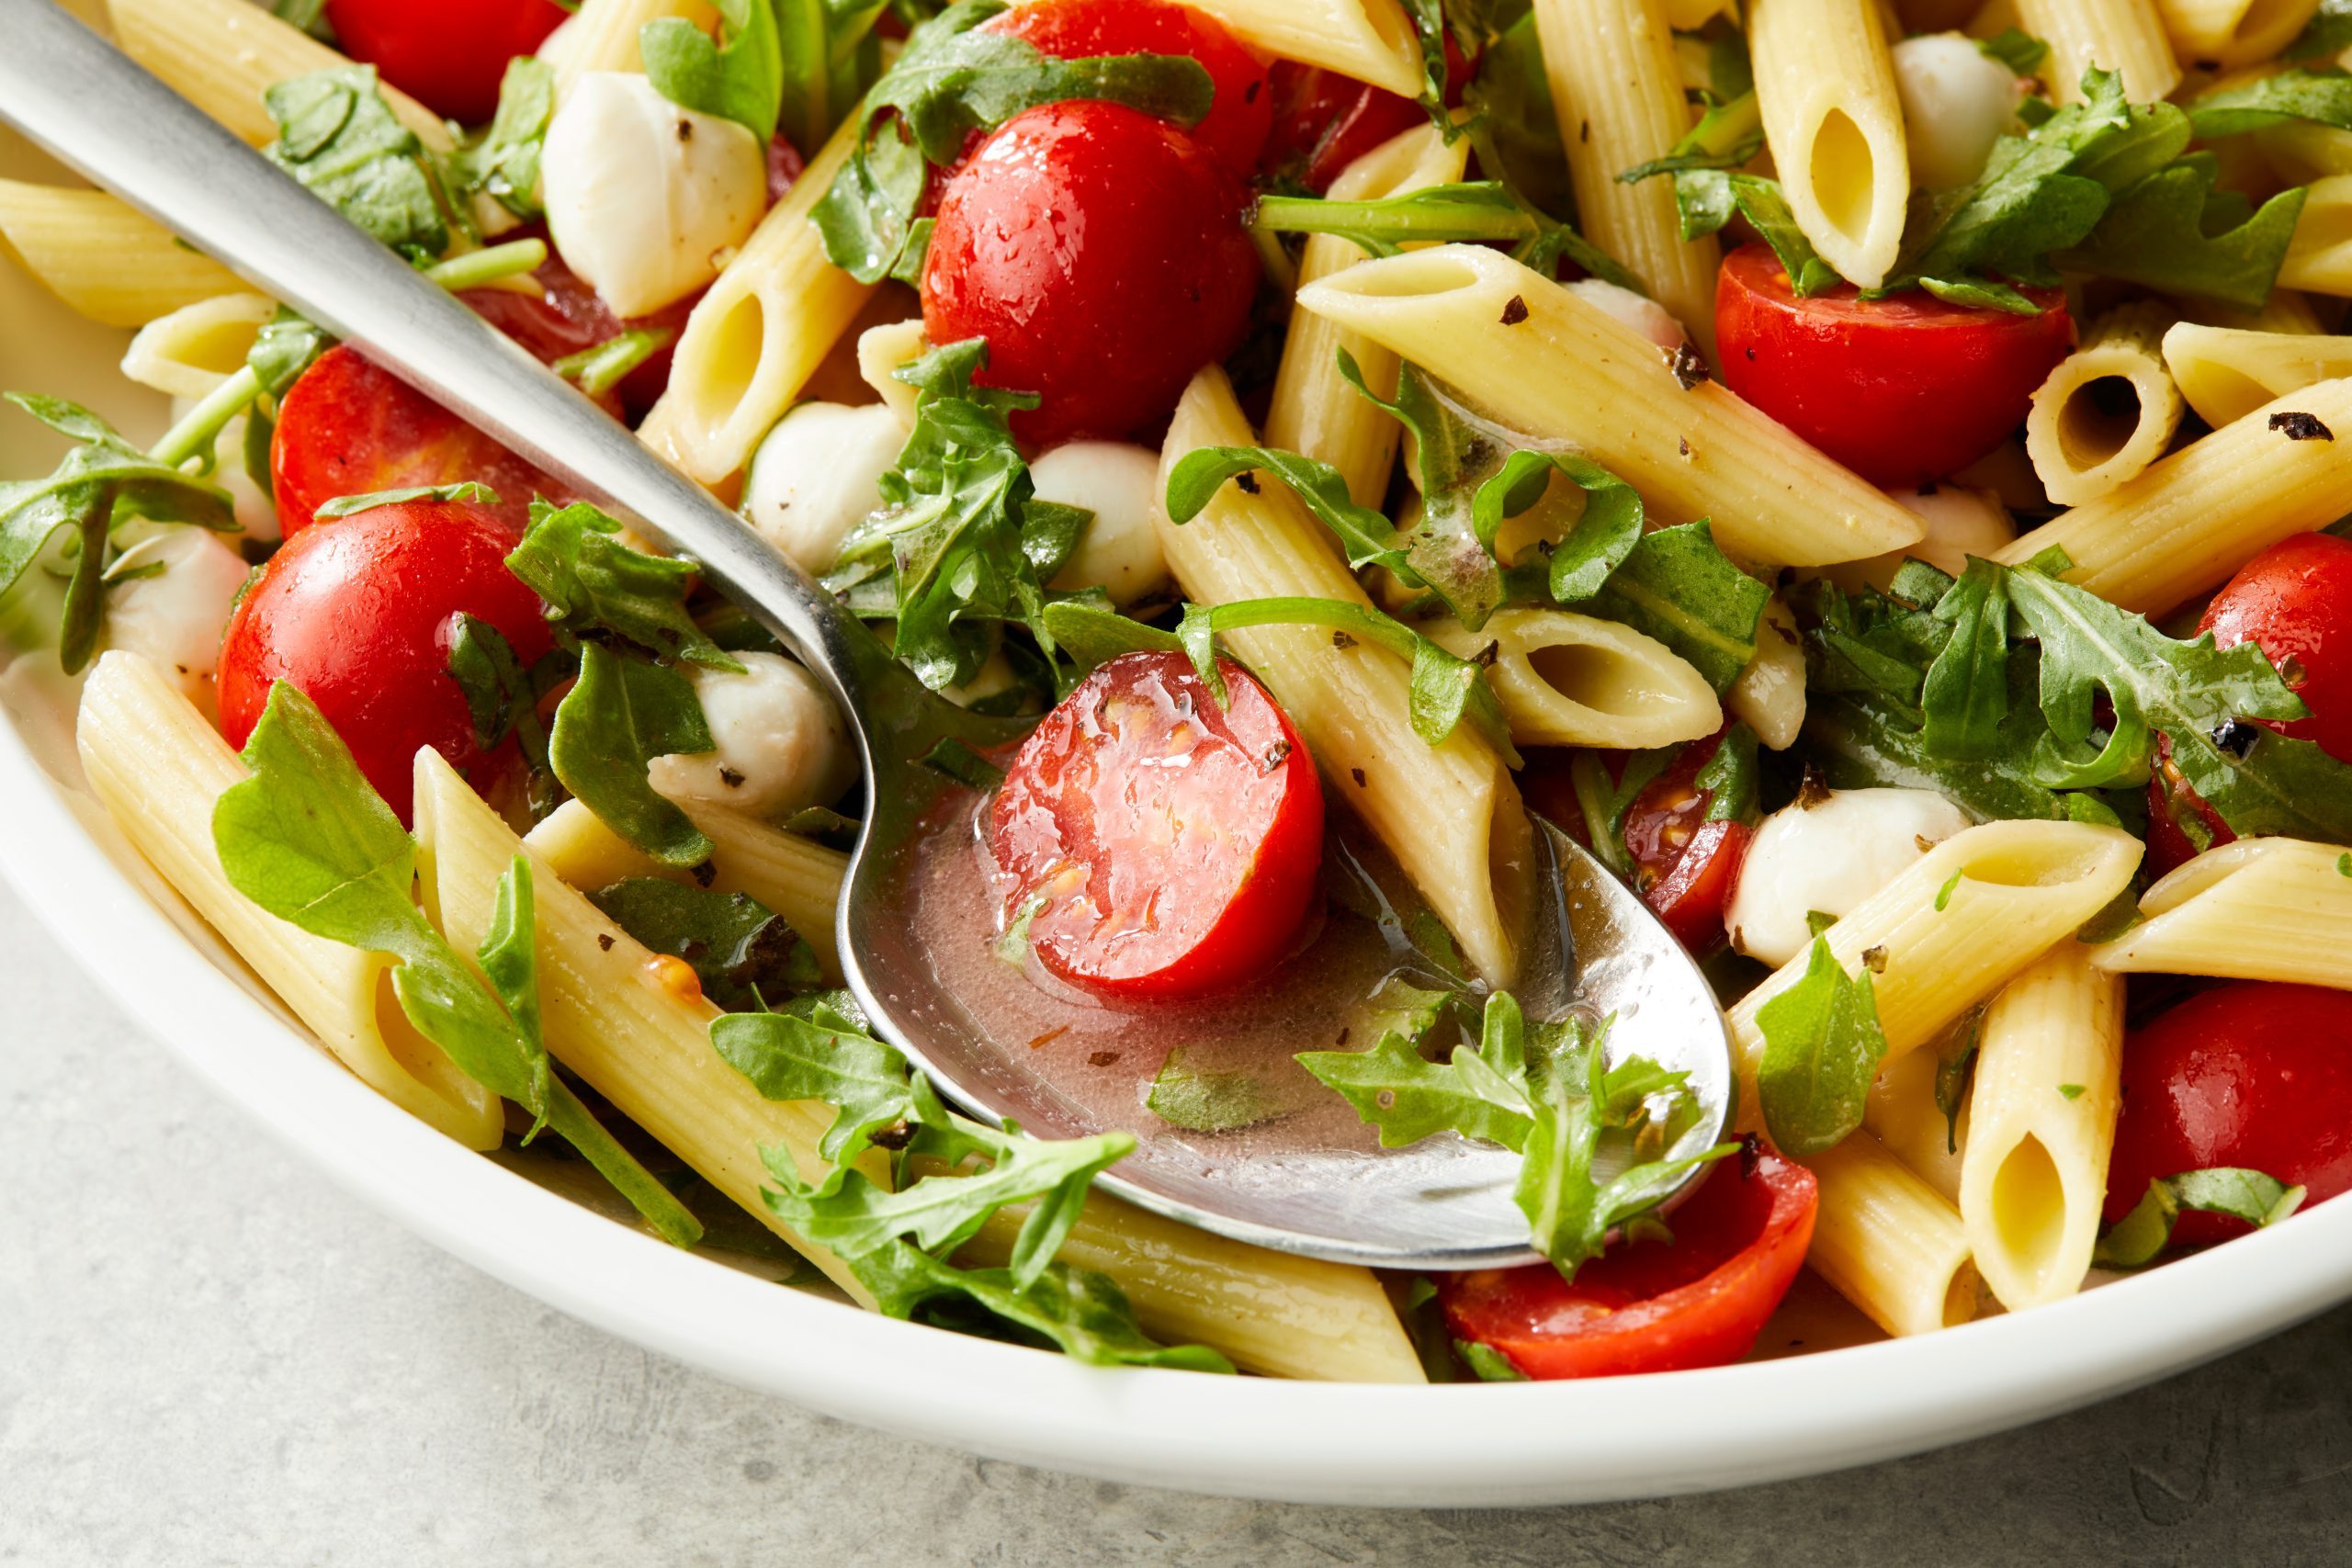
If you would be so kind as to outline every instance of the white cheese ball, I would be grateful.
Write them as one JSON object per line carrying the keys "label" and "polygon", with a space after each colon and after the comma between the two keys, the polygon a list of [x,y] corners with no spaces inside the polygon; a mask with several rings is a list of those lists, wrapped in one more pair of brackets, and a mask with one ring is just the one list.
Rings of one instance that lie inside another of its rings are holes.
{"label": "white cheese ball", "polygon": [[1792,805],[1766,818],[1747,851],[1725,918],[1733,943],[1741,952],[1777,967],[1798,956],[1810,946],[1809,912],[1844,917],[1926,855],[1929,848],[1972,825],[1961,808],[1935,792],[1905,789],[1833,790],[1811,806]]}
{"label": "white cheese ball", "polygon": [[1037,499],[1085,508],[1094,514],[1072,557],[1048,586],[1063,592],[1100,586],[1106,590],[1114,604],[1123,608],[1159,592],[1168,582],[1168,570],[1153,521],[1159,480],[1159,453],[1124,442],[1078,441],[1056,448],[1033,462],[1030,470]]}
{"label": "white cheese ball", "polygon": [[746,479],[741,511],[750,522],[776,549],[813,576],[831,570],[846,535],[881,505],[878,479],[895,466],[910,433],[898,413],[886,405],[852,406],[811,401],[792,409],[763,440],[752,458]]}
{"label": "white cheese ball", "polygon": [[1996,140],[2010,128],[2020,96],[2019,82],[2008,67],[1987,55],[1974,41],[1955,32],[1907,39],[1893,46],[1891,54],[1905,123],[1905,133],[1914,186],[1925,189],[1945,189],[1967,185],[1982,173]]}
{"label": "white cheese ball", "polygon": [[1568,290],[1668,352],[1678,348],[1688,340],[1682,324],[1659,303],[1634,291],[1600,279],[1581,279],[1565,286]]}
{"label": "white cheese ball", "polygon": [[744,674],[685,666],[712,735],[716,749],[707,753],[658,757],[649,766],[649,779],[657,793],[677,803],[721,806],[760,818],[780,818],[810,807],[831,805],[846,791],[859,774],[855,750],[831,696],[808,670],[780,655],[748,651],[735,656],[746,668]]}
{"label": "white cheese ball", "polygon": [[666,99],[640,74],[596,71],[583,75],[556,112],[546,137],[542,164],[543,194],[551,237],[565,264],[589,283],[615,313],[625,318],[649,314],[704,287],[717,276],[722,255],[743,243],[766,208],[766,154],[752,133],[740,123],[683,108]]}
{"label": "white cheese ball", "polygon": [[1867,573],[1883,587],[1905,558],[1916,557],[1954,576],[1963,572],[1969,557],[1990,558],[2017,538],[2017,529],[2007,511],[1992,492],[1944,482],[1927,491],[1890,491],[1892,500],[1926,520],[1928,530],[1924,539],[1870,564],[1876,569]]}
{"label": "white cheese ball", "polygon": [[[201,704],[213,680],[226,624],[253,569],[218,535],[195,525],[162,525],[125,552],[117,569],[119,579],[107,589],[105,633],[108,647],[144,655]],[[152,574],[141,569],[161,566]]]}

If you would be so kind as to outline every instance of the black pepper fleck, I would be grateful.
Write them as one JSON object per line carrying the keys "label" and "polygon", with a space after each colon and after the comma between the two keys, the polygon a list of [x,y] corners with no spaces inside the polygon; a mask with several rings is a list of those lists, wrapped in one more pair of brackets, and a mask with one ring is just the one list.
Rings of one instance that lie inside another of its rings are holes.
{"label": "black pepper fleck", "polygon": [[1531,312],[1523,296],[1515,295],[1507,302],[1500,318],[1501,325],[1515,326],[1528,320]]}
{"label": "black pepper fleck", "polygon": [[697,885],[706,889],[711,886],[715,880],[717,873],[715,865],[711,861],[707,860],[691,869],[690,874]]}
{"label": "black pepper fleck", "polygon": [[2260,738],[2261,731],[2258,727],[2233,718],[2223,723],[2213,731],[2211,739],[2216,747],[2233,757],[2242,760],[2249,754]]}
{"label": "black pepper fleck", "polygon": [[1351,768],[1351,775],[1356,786],[1361,789],[1368,787],[1367,774],[1362,767]]}
{"label": "black pepper fleck", "polygon": [[615,940],[609,933],[598,933],[596,940],[600,951],[610,952],[615,944]]}
{"label": "black pepper fleck", "polygon": [[677,121],[676,128],[677,140],[683,142],[690,141],[693,135],[693,128],[690,121],[682,118]]}
{"label": "black pepper fleck", "polygon": [[1887,950],[1883,944],[1865,950],[1861,956],[1864,966],[1873,975],[1884,974],[1888,959]]}
{"label": "black pepper fleck", "polygon": [[1261,487],[1254,474],[1245,472],[1238,477],[1236,482],[1245,493],[1255,494],[1261,493]]}
{"label": "black pepper fleck", "polygon": [[1671,361],[1671,368],[1679,386],[1686,391],[1712,379],[1712,373],[1705,360],[1690,343],[1686,342],[1678,346]]}
{"label": "black pepper fleck", "polygon": [[1809,810],[1826,802],[1832,794],[1817,771],[1809,763],[1804,771],[1795,802],[1800,808]]}
{"label": "black pepper fleck", "polygon": [[869,1140],[874,1146],[886,1150],[894,1151],[906,1147],[913,1137],[913,1128],[902,1122],[892,1127],[872,1134]]}
{"label": "black pepper fleck", "polygon": [[1689,458],[1692,454],[1692,450],[1687,437],[1679,438],[1679,451],[1680,457]]}
{"label": "black pepper fleck", "polygon": [[2334,438],[2331,429],[2316,417],[2307,412],[2290,411],[2270,415],[2267,423],[2269,430],[2285,434],[2289,440],[2295,442],[2316,440],[2332,442]]}
{"label": "black pepper fleck", "polygon": [[1332,643],[1335,648],[1344,649],[1357,645],[1357,639],[1352,635],[1342,630],[1334,630],[1332,634]]}
{"label": "black pepper fleck", "polygon": [[1269,775],[1283,764],[1292,753],[1293,748],[1290,742],[1284,740],[1275,743],[1261,761],[1261,776]]}
{"label": "black pepper fleck", "polygon": [[1088,1058],[1089,1064],[1098,1067],[1113,1066],[1120,1060],[1120,1053],[1114,1051],[1105,1050],[1091,1053]]}
{"label": "black pepper fleck", "polygon": [[1470,656],[1469,662],[1482,669],[1491,669],[1496,663],[1499,655],[1498,642],[1490,641]]}
{"label": "black pepper fleck", "polygon": [[745,775],[731,767],[722,766],[719,770],[719,777],[724,784],[730,789],[741,788],[745,781]]}

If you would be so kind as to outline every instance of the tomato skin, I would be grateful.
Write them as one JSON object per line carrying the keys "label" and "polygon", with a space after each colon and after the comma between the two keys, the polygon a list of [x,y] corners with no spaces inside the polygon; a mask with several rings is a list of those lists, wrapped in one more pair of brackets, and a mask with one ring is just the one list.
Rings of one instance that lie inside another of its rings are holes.
{"label": "tomato skin", "polygon": [[1076,435],[1123,437],[1167,415],[1194,372],[1233,352],[1247,328],[1261,267],[1241,222],[1241,188],[1184,132],[1120,104],[1080,100],[1033,108],[1007,122],[944,186],[921,294],[929,340],[943,344],[985,336],[990,347],[985,384],[1040,394],[1042,407],[1012,416],[1015,434],[1042,447]]}
{"label": "tomato skin", "polygon": [[326,0],[325,12],[345,53],[376,66],[385,81],[424,102],[437,114],[469,125],[491,119],[496,108],[500,81],[512,57],[533,53],[567,14],[549,0]]}
{"label": "tomato skin", "polygon": [[1724,934],[1724,915],[1755,829],[1750,824],[1736,820],[1706,821],[1714,795],[1696,784],[1696,775],[1713,757],[1723,736],[1688,746],[1673,764],[1637,795],[1625,815],[1623,838],[1635,866],[1635,889],[1687,949],[1699,953],[1713,946]]}
{"label": "tomato skin", "polygon": [[1006,919],[1016,919],[1041,890],[1049,897],[1028,927],[1032,948],[1049,970],[1069,982],[1127,998],[1192,996],[1234,984],[1279,960],[1316,895],[1325,808],[1313,759],[1288,718],[1251,675],[1228,660],[1219,663],[1231,702],[1222,709],[1182,653],[1131,653],[1097,668],[1020,747],[989,812],[989,846],[1007,886]]}
{"label": "tomato skin", "polygon": [[2022,289],[2042,310],[2033,317],[1949,304],[1917,290],[1876,301],[1861,300],[1851,285],[1809,299],[1798,299],[1770,248],[1758,243],[1733,252],[1724,262],[1718,283],[1717,330],[1725,381],[1732,390],[1873,484],[1896,489],[1951,474],[1991,452],[2025,420],[2032,394],[2074,344],[2075,330],[2061,290]]}
{"label": "tomato skin", "polygon": [[316,703],[354,754],[361,771],[405,823],[411,819],[413,757],[429,746],[463,772],[501,761],[481,752],[461,689],[447,672],[447,658],[463,614],[496,627],[526,668],[552,648],[542,604],[504,566],[514,539],[501,519],[480,508],[458,502],[411,502],[379,507],[307,528],[274,556],[231,616],[220,657],[218,695],[221,728],[231,744],[242,748],[259,720],[276,680],[288,680]]}
{"label": "tomato skin", "polygon": [[334,497],[479,480],[499,495],[499,503],[486,509],[519,535],[533,495],[568,501],[569,489],[345,344],[330,349],[300,378],[283,399],[272,444],[273,486],[282,535],[289,541],[314,523],[316,509]]}
{"label": "tomato skin", "polygon": [[[1354,160],[1405,131],[1430,122],[1427,110],[1417,101],[1318,67],[1281,60],[1271,74],[1273,103],[1272,126],[1263,162],[1264,171],[1278,175],[1295,174],[1309,190],[1321,195]],[[1464,57],[1449,33],[1445,45],[1448,68],[1447,104],[1455,106],[1475,72],[1475,62]]]}
{"label": "tomato skin", "polygon": [[1265,145],[1274,112],[1264,64],[1221,23],[1202,12],[1169,0],[1037,0],[1003,14],[983,25],[986,30],[1011,35],[1059,60],[1156,53],[1194,59],[1208,72],[1216,89],[1210,113],[1190,132],[1236,178],[1246,178],[1255,168]]}
{"label": "tomato skin", "polygon": [[1676,1240],[1623,1242],[1583,1266],[1570,1284],[1549,1263],[1441,1277],[1438,1296],[1455,1337],[1495,1348],[1527,1377],[1543,1381],[1680,1371],[1727,1364],[1746,1355],[1797,1275],[1813,1231],[1819,1193],[1812,1172],[1773,1153],[1722,1160],[1668,1220]]}
{"label": "tomato skin", "polygon": [[533,275],[541,291],[536,296],[501,288],[464,290],[459,296],[470,308],[547,365],[607,342],[628,329],[666,329],[673,334],[671,343],[654,353],[621,380],[605,404],[616,416],[631,421],[643,417],[666,389],[676,338],[704,291],[698,291],[645,317],[624,319],[615,316],[594,290],[554,255]]}
{"label": "tomato skin", "polygon": [[[2111,1224],[2143,1198],[2150,1182],[2211,1167],[2248,1168],[2309,1189],[2308,1206],[2352,1188],[2352,992],[2282,983],[2243,981],[2199,992],[2130,1033],[2122,1057],[2122,1102],[2109,1173],[2104,1216]],[[2246,1232],[2248,1224],[2224,1215],[2183,1212],[2173,1236],[2179,1246],[2207,1245]]]}

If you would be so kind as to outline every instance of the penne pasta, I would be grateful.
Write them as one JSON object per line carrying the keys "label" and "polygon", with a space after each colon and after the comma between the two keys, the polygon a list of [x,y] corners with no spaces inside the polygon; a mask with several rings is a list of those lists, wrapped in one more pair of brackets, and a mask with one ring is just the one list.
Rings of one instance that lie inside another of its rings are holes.
{"label": "penne pasta", "polygon": [[1197,0],[1197,8],[1219,19],[1246,43],[1267,54],[1327,70],[1409,98],[1419,96],[1426,85],[1423,59],[1412,19],[1398,0]]}
{"label": "penne pasta", "polygon": [[790,406],[875,291],[830,263],[810,215],[847,161],[859,126],[855,116],[847,121],[767,216],[693,310],[677,345],[667,391],[639,434],[706,484],[725,481],[744,467],[755,446]]}
{"label": "penne pasta", "polygon": [[[1356,360],[1367,385],[1385,398],[1395,398],[1400,362],[1395,353],[1308,311],[1293,310],[1264,433],[1267,445],[1331,464],[1346,478],[1351,497],[1361,505],[1377,507],[1384,502],[1402,429],[1397,421],[1358,392],[1339,371],[1339,354],[1344,350]],[[1328,193],[1333,200],[1373,200],[1459,181],[1470,150],[1466,137],[1449,142],[1434,126],[1421,126],[1402,133],[1361,157],[1341,173]],[[1363,261],[1365,252],[1352,241],[1334,234],[1309,237],[1298,270],[1302,287]]]}
{"label": "penne pasta", "polygon": [[2079,505],[2108,494],[2165,456],[2182,421],[2186,403],[2166,367],[2161,344],[2171,316],[2158,305],[2142,304],[2112,311],[2094,325],[2076,352],[2064,358],[2035,393],[2027,423],[2027,450],[2049,499],[2062,505]]}
{"label": "penne pasta", "polygon": [[1768,604],[1757,634],[1757,656],[1724,695],[1722,703],[1728,716],[1748,725],[1767,750],[1784,750],[1796,742],[1807,709],[1805,664],[1802,641],[1794,619],[1782,599],[1777,594]]}
{"label": "penne pasta", "polygon": [[1884,1065],[1868,1098],[1863,1128],[1891,1154],[1953,1205],[1958,1205],[1964,1148],[1968,1132],[1968,1112],[1964,1100],[1957,1117],[1950,1120],[1936,1101],[1936,1082],[1941,1064],[1936,1050],[1922,1047],[1897,1057]]}
{"label": "penne pasta", "polygon": [[[1888,1062],[1939,1037],[1975,1004],[1985,999],[2113,900],[2127,886],[2143,853],[2140,841],[2121,829],[2065,822],[2017,820],[1984,824],[1949,838],[1826,931],[1826,939],[1838,964],[1853,974],[1869,959]],[[1752,1131],[1762,1127],[1755,1078],[1766,1044],[1756,1016],[1764,1004],[1803,977],[1809,955],[1801,953],[1750,992],[1727,1014],[1742,1081],[1741,1124]]]}
{"label": "penne pasta", "polygon": [[2135,103],[2165,99],[2180,82],[2181,73],[2154,0],[2016,0],[2017,17],[2023,29],[2051,45],[2042,71],[2057,102],[2064,105],[2081,101],[2080,82],[2086,73],[2095,67],[2120,73],[2127,96]]}
{"label": "penne pasta", "polygon": [[208,257],[177,243],[166,230],[105,193],[0,179],[0,232],[30,274],[77,312],[110,327],[138,328],[198,302],[241,291],[245,286],[234,274]]}
{"label": "penne pasta", "polygon": [[2177,58],[2227,70],[2267,59],[2293,40],[2318,10],[2320,0],[2155,0],[2155,6]]}
{"label": "penne pasta", "polygon": [[1901,248],[1910,191],[1910,169],[1903,116],[1882,16],[1873,0],[1750,0],[1748,28],[1758,110],[1791,209],[1812,247],[1845,278],[1865,288],[1877,287],[1892,270]]}
{"label": "penne pasta", "polygon": [[131,380],[177,398],[202,398],[243,367],[260,328],[271,320],[278,308],[274,300],[257,294],[227,294],[184,307],[146,325],[133,337],[121,364],[122,373]]}
{"label": "penne pasta", "polygon": [[1992,1294],[2012,1312],[2064,1298],[2079,1291],[2097,1242],[2120,1101],[2124,998],[2122,980],[2092,967],[2093,949],[2065,942],[2009,984],[1987,1011],[1970,1097],[1970,1134],[1962,1169],[1960,1210],[1973,1257]]}
{"label": "penne pasta", "polygon": [[1537,0],[1533,12],[1583,232],[1595,245],[1627,268],[1712,356],[1719,245],[1713,237],[1685,242],[1671,180],[1655,179],[1627,185],[1617,177],[1625,171],[1668,155],[1691,125],[1691,111],[1679,79],[1674,58],[1672,7],[1662,0]]}
{"label": "penne pasta", "polygon": [[2222,583],[2247,561],[2283,538],[2325,526],[2352,511],[2352,463],[2344,462],[2334,439],[2298,440],[2291,432],[2310,429],[2298,419],[2273,428],[2272,418],[2295,413],[2315,421],[2327,432],[2352,431],[2352,378],[2315,383],[2265,405],[2177,452],[2098,500],[2068,512],[1999,550],[1993,558],[2019,565],[2053,546],[2063,547],[2074,566],[2066,579],[2131,611],[2156,615]]}
{"label": "penne pasta", "polygon": [[2096,951],[2092,962],[2102,971],[2119,974],[2148,972],[2278,981],[2352,989],[2352,854],[2344,846],[2271,838],[2245,840],[2209,851],[2154,884],[2141,898],[2143,922]]}
{"label": "penne pasta", "polygon": [[136,655],[112,651],[101,657],[85,686],[77,731],[78,752],[92,789],[138,850],[337,1059],[382,1097],[471,1149],[494,1150],[503,1139],[503,1107],[496,1096],[460,1072],[443,1052],[410,1027],[390,990],[392,961],[311,935],[262,910],[229,883],[213,844],[212,816],[220,794],[250,775],[243,761],[162,670]]}
{"label": "penne pasta", "polygon": [[[1227,640],[1272,691],[1301,732],[1323,773],[1385,843],[1481,973],[1495,986],[1508,985],[1516,968],[1533,851],[1532,830],[1509,770],[1490,744],[1460,728],[1441,747],[1430,748],[1410,728],[1408,666],[1385,651],[1364,646],[1340,648],[1325,629],[1271,626],[1236,632]],[[1369,601],[1318,525],[1280,484],[1260,480],[1255,495],[1228,484],[1194,521],[1177,527],[1155,506],[1155,523],[1169,566],[1189,597],[1206,604],[1279,596],[1308,596],[1368,606]],[[1222,371],[1213,367],[1197,377],[1181,402],[1168,436],[1159,488],[1165,491],[1169,466],[1196,447],[1254,445],[1254,437]]]}
{"label": "penne pasta", "polygon": [[2352,296],[2352,174],[2338,174],[2312,181],[2278,278],[2279,286],[2329,296]]}
{"label": "penne pasta", "polygon": [[1768,565],[1824,565],[1884,554],[1920,540],[1925,523],[1717,384],[1694,379],[1687,388],[1660,348],[1562,287],[1494,250],[1453,244],[1358,265],[1300,291],[1300,307],[1381,343],[1469,395],[1503,425],[1536,437],[1570,442],[1635,486],[1663,523],[1713,519],[1717,542],[1732,556]]}
{"label": "penne pasta", "polygon": [[881,400],[898,412],[910,430],[915,420],[919,395],[914,388],[896,378],[894,371],[920,357],[929,347],[922,317],[916,316],[904,321],[870,327],[858,336],[857,355],[861,378],[876,392]]}
{"label": "penne pasta", "polygon": [[1550,609],[1505,609],[1475,633],[1449,620],[1424,627],[1427,636],[1463,658],[1495,649],[1488,673],[1518,744],[1638,750],[1657,748],[1711,736],[1722,724],[1722,710],[1705,677],[1663,644],[1620,623]]}
{"label": "penne pasta", "polygon": [[2234,329],[2182,322],[2166,332],[2162,346],[2166,367],[2189,406],[2209,424],[2217,428],[2239,420],[2269,401],[2323,381],[2352,377],[2352,337]]}
{"label": "penne pasta", "polygon": [[1955,1325],[1974,1317],[1981,1290],[1960,1215],[1929,1184],[1894,1157],[1867,1132],[1857,1132],[1835,1147],[1804,1161],[1819,1181],[1819,1204],[1807,1259],[1809,1266],[1888,1334],[1904,1337]]}

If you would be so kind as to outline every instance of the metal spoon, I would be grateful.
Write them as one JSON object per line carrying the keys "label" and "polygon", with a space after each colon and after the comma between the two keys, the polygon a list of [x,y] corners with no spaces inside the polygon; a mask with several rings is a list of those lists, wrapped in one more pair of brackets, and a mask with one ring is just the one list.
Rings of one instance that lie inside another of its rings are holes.
{"label": "metal spoon", "polygon": [[[839,914],[845,977],[880,1031],[973,1114],[1056,1138],[1097,1132],[1038,1071],[1027,1042],[990,1040],[939,979],[915,921],[906,849],[921,818],[957,786],[920,761],[944,739],[983,748],[1012,739],[1018,727],[974,716],[926,693],[839,605],[700,487],[657,459],[585,397],[49,0],[0,0],[0,120],[580,491],[631,517],[786,641],[832,685],[861,741],[872,800]],[[1449,1137],[1381,1156],[1257,1139],[1247,1155],[1211,1156],[1138,1112],[1139,1148],[1102,1181],[1135,1202],[1221,1234],[1304,1255],[1399,1268],[1463,1269],[1529,1260],[1526,1222],[1510,1202],[1517,1156]],[[1561,833],[1544,831],[1532,977],[1520,989],[1532,1014],[1569,1003],[1593,1018],[1614,1015],[1611,1055],[1644,1054],[1689,1071],[1706,1113],[1679,1149],[1704,1148],[1726,1124],[1733,1091],[1728,1037],[1713,992],[1679,944],[1614,878]]]}

